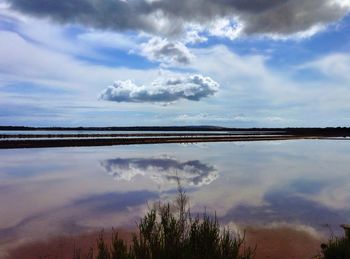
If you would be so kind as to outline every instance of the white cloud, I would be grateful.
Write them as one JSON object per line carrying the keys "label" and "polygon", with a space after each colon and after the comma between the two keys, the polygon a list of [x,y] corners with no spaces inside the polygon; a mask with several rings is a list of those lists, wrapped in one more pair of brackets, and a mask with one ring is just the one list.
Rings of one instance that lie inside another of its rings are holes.
{"label": "white cloud", "polygon": [[210,78],[197,74],[195,75],[191,75],[178,77],[162,78],[157,79],[147,86],[143,85],[139,86],[130,80],[122,81],[116,81],[113,85],[108,87],[101,93],[100,98],[104,100],[119,102],[156,102],[167,103],[176,101],[181,99],[185,99],[193,101],[198,101],[203,98],[213,95],[218,91],[219,84]]}
{"label": "white cloud", "polygon": [[168,65],[185,64],[189,64],[193,58],[193,56],[188,49],[184,44],[178,41],[172,42],[164,38],[163,39],[158,37],[153,37],[146,43],[141,44],[141,54],[146,57],[150,60],[159,62]]}
{"label": "white cloud", "polygon": [[241,35],[244,28],[242,24],[237,21],[237,19],[233,19],[224,18],[216,20],[209,26],[208,30],[209,34],[215,36],[227,38],[231,40],[235,40],[237,38]]}
{"label": "white cloud", "polygon": [[196,44],[205,42],[209,39],[208,38],[200,34],[201,30],[198,30],[191,28],[187,30],[183,39],[181,40],[186,44]]}

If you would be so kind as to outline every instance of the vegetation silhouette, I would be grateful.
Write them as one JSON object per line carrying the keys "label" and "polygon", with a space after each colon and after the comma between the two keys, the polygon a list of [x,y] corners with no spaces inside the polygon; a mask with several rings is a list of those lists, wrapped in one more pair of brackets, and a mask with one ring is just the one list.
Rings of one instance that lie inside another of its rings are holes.
{"label": "vegetation silhouette", "polygon": [[315,258],[320,259],[349,259],[350,257],[350,225],[341,225],[345,232],[345,236],[343,237],[336,237],[332,235],[331,237],[325,245],[325,243],[321,244],[321,254],[315,257]]}
{"label": "vegetation silhouette", "polygon": [[188,197],[179,183],[178,188],[178,195],[174,203],[161,204],[160,201],[154,208],[150,208],[144,217],[142,218],[137,226],[138,230],[134,235],[130,246],[118,236],[118,232],[113,232],[112,237],[111,244],[107,245],[102,232],[97,241],[97,252],[95,256],[92,248],[85,256],[77,249],[75,249],[73,258],[76,259],[149,259],[218,259],[249,259],[254,258],[256,248],[245,247],[244,238],[228,229],[221,229],[216,216],[211,217],[205,212],[200,216],[192,217],[188,204]]}

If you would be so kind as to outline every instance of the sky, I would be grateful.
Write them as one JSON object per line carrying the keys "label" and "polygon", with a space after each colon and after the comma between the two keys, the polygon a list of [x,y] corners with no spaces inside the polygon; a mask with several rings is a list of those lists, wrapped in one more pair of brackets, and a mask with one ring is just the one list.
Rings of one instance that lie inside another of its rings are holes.
{"label": "sky", "polygon": [[0,125],[49,126],[89,126],[208,125],[236,127],[267,127],[350,126],[350,0],[138,0],[0,0]]}

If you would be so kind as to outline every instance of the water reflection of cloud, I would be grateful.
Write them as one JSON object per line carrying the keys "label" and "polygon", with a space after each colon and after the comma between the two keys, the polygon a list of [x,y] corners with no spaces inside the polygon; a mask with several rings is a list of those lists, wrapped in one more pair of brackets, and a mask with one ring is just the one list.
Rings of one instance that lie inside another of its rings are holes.
{"label": "water reflection of cloud", "polygon": [[[147,206],[147,201],[158,199],[158,194],[150,191],[134,191],[130,192],[113,192],[94,194],[79,198],[61,206],[58,206],[49,210],[38,212],[22,218],[19,222],[8,227],[0,228],[0,248],[3,242],[4,248],[10,247],[20,243],[38,239],[44,239],[50,236],[57,235],[78,234],[85,231],[104,228],[120,227],[131,228],[135,227],[135,224],[144,213]],[[6,242],[10,240],[15,240],[15,243],[11,242]]]}
{"label": "water reflection of cloud", "polygon": [[[334,230],[341,223],[350,222],[350,176],[348,172],[350,148],[348,141],[287,141],[282,145],[276,146],[261,142],[250,142],[241,147],[231,143],[208,143],[208,149],[200,148],[196,145],[189,145],[185,147],[178,145],[143,145],[95,148],[54,149],[32,150],[28,149],[3,151],[0,160],[0,205],[0,230],[16,229],[16,232],[2,232],[3,237],[26,238],[77,230],[81,228],[96,228],[134,224],[147,208],[146,200],[156,200],[175,196],[174,176],[183,174],[190,183],[183,181],[189,194],[193,212],[202,212],[205,207],[209,211],[216,211],[218,218],[224,222],[263,224],[286,222],[311,226],[319,230],[318,226],[324,223],[331,224]],[[159,182],[164,181],[161,187],[164,192],[159,193],[159,188],[152,177]],[[122,180],[114,183],[107,172]],[[206,182],[211,183],[200,188],[195,187]],[[221,176],[214,181],[210,180],[218,176],[217,170]],[[155,194],[147,197],[147,193]],[[164,158],[165,153],[170,156]],[[205,181],[201,178],[210,179]]]}
{"label": "water reflection of cloud", "polygon": [[326,225],[337,226],[342,222],[347,222],[350,215],[350,211],[344,209],[335,210],[323,205],[316,201],[309,200],[294,193],[294,191],[284,189],[282,190],[273,190],[265,194],[264,199],[264,204],[260,206],[239,205],[231,209],[227,213],[222,219],[227,220],[235,219],[248,224],[265,224],[268,222],[278,222],[293,223],[297,222],[303,224],[317,226],[321,228]]}
{"label": "water reflection of cloud", "polygon": [[174,183],[179,179],[182,184],[196,186],[208,185],[218,178],[218,171],[213,166],[205,164],[197,160],[192,160],[184,162],[179,161],[173,158],[165,157],[160,157],[156,158],[122,158],[110,159],[102,161],[101,164],[108,173],[113,176],[115,180],[123,180],[130,181],[139,175],[148,177],[158,184]]}
{"label": "water reflection of cloud", "polygon": [[78,207],[89,207],[91,211],[97,212],[102,214],[105,213],[117,213],[132,207],[140,205],[146,205],[147,201],[152,200],[158,198],[158,196],[155,192],[147,191],[135,191],[131,192],[119,193],[114,192],[98,194],[99,195],[93,195],[79,199],[69,206]]}

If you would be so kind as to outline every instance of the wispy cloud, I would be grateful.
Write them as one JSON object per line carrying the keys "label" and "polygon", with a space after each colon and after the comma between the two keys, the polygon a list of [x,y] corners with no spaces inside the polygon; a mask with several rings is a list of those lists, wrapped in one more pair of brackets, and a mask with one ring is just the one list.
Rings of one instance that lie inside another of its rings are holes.
{"label": "wispy cloud", "polygon": [[201,114],[183,114],[175,117],[175,120],[182,121],[187,123],[189,122],[202,123],[215,122],[219,123],[221,122],[242,123],[252,123],[256,125],[262,124],[279,123],[284,123],[288,122],[288,120],[278,116],[256,117],[241,115],[219,115],[203,113],[199,113]]}
{"label": "wispy cloud", "polygon": [[302,70],[307,69],[311,69],[319,72],[328,77],[338,81],[342,81],[349,82],[350,78],[348,71],[350,71],[350,55],[346,53],[334,53],[317,59],[306,63],[299,66],[298,69]]}

